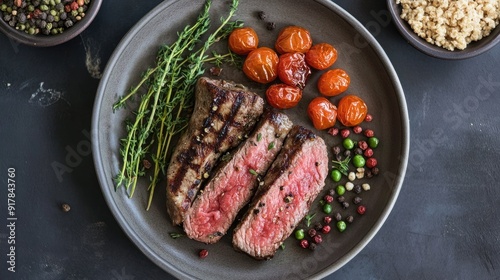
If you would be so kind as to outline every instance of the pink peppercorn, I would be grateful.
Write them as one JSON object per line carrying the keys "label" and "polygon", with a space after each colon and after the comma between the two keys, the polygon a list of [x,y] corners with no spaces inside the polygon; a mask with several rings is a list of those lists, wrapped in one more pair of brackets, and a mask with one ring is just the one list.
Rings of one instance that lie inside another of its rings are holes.
{"label": "pink peppercorn", "polygon": [[322,233],[326,234],[330,232],[331,228],[329,225],[325,225],[324,227],[323,225],[322,232]]}
{"label": "pink peppercorn", "polygon": [[369,168],[374,168],[377,164],[377,160],[375,158],[371,157],[372,158],[368,158],[366,161],[366,166]]}
{"label": "pink peppercorn", "polygon": [[325,195],[324,197],[324,201],[328,203],[329,203],[333,202],[334,198],[330,195]]}
{"label": "pink peppercorn", "polygon": [[373,116],[371,114],[367,114],[365,118],[366,123],[367,122],[371,122],[373,120]]}
{"label": "pink peppercorn", "polygon": [[363,155],[367,158],[368,158],[372,157],[374,153],[373,150],[374,149],[368,148],[364,151]]}
{"label": "pink peppercorn", "polygon": [[208,255],[208,250],[204,249],[203,249],[199,251],[199,257],[202,258],[202,259],[207,257]]}
{"label": "pink peppercorn", "polygon": [[325,216],[324,219],[324,224],[327,225],[331,223],[332,219],[331,217],[327,216]]}
{"label": "pink peppercorn", "polygon": [[357,208],[357,210],[358,214],[362,215],[365,214],[366,211],[366,207],[362,205],[359,205]]}
{"label": "pink peppercorn", "polygon": [[300,241],[300,246],[305,249],[309,247],[309,241],[305,239],[304,239]]}
{"label": "pink peppercorn", "polygon": [[342,138],[346,138],[350,135],[350,131],[347,129],[342,129],[340,132]]}
{"label": "pink peppercorn", "polygon": [[322,241],[322,236],[320,234],[316,234],[313,238],[314,243],[318,244],[322,243],[323,239]]}
{"label": "pink peppercorn", "polygon": [[328,132],[330,135],[334,136],[338,135],[339,131],[338,128],[333,127],[329,129]]}
{"label": "pink peppercorn", "polygon": [[365,136],[368,137],[373,137],[374,135],[374,131],[370,129],[366,129],[364,132]]}
{"label": "pink peppercorn", "polygon": [[362,132],[362,130],[361,126],[354,126],[356,127],[352,127],[354,128],[352,129],[355,134],[358,134]]}
{"label": "pink peppercorn", "polygon": [[359,141],[358,142],[358,147],[363,150],[363,151],[367,149],[368,147],[369,146],[367,142],[363,140]]}
{"label": "pink peppercorn", "polygon": [[71,10],[77,10],[79,7],[78,3],[76,1],[74,2],[73,2],[70,4]]}

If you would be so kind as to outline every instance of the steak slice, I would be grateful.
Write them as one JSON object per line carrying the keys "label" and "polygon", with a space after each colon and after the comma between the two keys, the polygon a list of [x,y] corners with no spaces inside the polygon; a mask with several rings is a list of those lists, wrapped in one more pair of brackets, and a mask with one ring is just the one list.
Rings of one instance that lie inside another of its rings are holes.
{"label": "steak slice", "polygon": [[246,141],[241,144],[233,154],[231,159],[222,163],[217,171],[204,188],[202,193],[196,199],[191,208],[187,211],[184,222],[184,229],[188,237],[206,243],[214,243],[221,239],[230,227],[239,211],[248,203],[253,195],[261,176],[265,174],[279,152],[286,136],[293,124],[286,115],[269,110],[265,112],[253,133]]}
{"label": "steak slice", "polygon": [[236,249],[244,252],[257,259],[269,259],[273,257],[276,251],[283,242],[291,233],[308,212],[312,203],[324,186],[328,170],[328,160],[327,149],[324,141],[309,130],[300,126],[294,126],[287,136],[283,147],[264,179],[264,183],[257,191],[247,211],[240,224],[236,227],[233,237],[233,245]]}
{"label": "steak slice", "polygon": [[254,127],[264,108],[264,100],[258,95],[230,82],[202,77],[197,82],[195,96],[195,106],[187,128],[181,136],[173,153],[167,171],[167,187],[166,191],[167,203],[167,210],[174,225],[182,224],[184,215],[199,189],[202,181],[208,177],[214,165],[222,153],[237,146]]}

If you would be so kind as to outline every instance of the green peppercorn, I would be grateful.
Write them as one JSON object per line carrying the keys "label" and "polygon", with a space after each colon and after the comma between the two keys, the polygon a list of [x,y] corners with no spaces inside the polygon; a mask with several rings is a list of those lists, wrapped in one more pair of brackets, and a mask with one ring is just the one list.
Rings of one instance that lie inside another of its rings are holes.
{"label": "green peppercorn", "polygon": [[377,147],[379,143],[379,139],[375,137],[370,137],[367,142],[368,142],[369,147],[372,148],[372,149]]}
{"label": "green peppercorn", "polygon": [[340,181],[342,176],[341,172],[337,169],[333,169],[331,172],[331,177],[334,182],[338,182]]}
{"label": "green peppercorn", "polygon": [[345,231],[347,226],[345,222],[343,221],[338,221],[337,224],[337,229],[341,232]]}
{"label": "green peppercorn", "polygon": [[361,167],[365,166],[366,161],[362,155],[356,155],[352,158],[352,162],[354,166],[358,168]]}
{"label": "green peppercorn", "polygon": [[345,138],[343,141],[343,145],[345,149],[350,150],[354,148],[354,142],[353,140],[349,138]]}
{"label": "green peppercorn", "polygon": [[297,229],[295,232],[295,237],[297,240],[301,240],[305,238],[305,233],[303,229]]}
{"label": "green peppercorn", "polygon": [[339,196],[340,196],[344,195],[346,190],[344,186],[343,185],[339,185],[336,187],[336,191]]}
{"label": "green peppercorn", "polygon": [[329,214],[331,213],[333,209],[331,204],[324,204],[323,207],[323,211],[325,214]]}

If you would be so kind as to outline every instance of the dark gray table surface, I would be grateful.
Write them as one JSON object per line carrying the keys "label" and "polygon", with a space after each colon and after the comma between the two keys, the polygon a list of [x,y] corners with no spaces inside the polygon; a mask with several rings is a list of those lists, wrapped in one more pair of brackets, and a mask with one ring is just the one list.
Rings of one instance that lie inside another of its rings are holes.
{"label": "dark gray table surface", "polygon": [[[121,229],[107,207],[98,184],[91,153],[89,136],[93,104],[100,74],[114,49],[127,31],[144,15],[158,4],[161,0],[139,1],[108,0],[103,3],[100,14],[84,33],[65,44],[48,48],[35,48],[21,45],[0,34],[0,215],[4,225],[7,218],[7,175],[9,166],[16,168],[16,273],[7,272],[9,230],[5,225],[0,226],[0,279],[172,279],[170,275],[159,268],[138,250]],[[406,43],[388,17],[385,1],[335,0],[340,5],[366,26],[383,47],[396,69],[405,92],[411,124],[411,147],[407,174],[398,200],[386,223],[371,242],[351,261],[326,279],[500,279],[500,170],[500,45],[475,58],[459,61],[447,61],[428,57]],[[59,206],[67,201],[73,209],[68,213],[63,213]]]}

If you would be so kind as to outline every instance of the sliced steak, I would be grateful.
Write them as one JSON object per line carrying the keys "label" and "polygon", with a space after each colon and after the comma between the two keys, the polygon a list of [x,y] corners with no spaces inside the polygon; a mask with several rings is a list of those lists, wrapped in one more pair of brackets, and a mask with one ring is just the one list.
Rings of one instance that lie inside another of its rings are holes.
{"label": "sliced steak", "polygon": [[195,107],[187,128],[180,138],[171,158],[167,173],[167,209],[174,225],[182,224],[186,212],[200,187],[201,182],[208,177],[214,165],[222,153],[237,146],[254,127],[264,108],[264,100],[258,95],[230,82],[205,78],[201,78],[197,81],[195,96]]}
{"label": "sliced steak", "polygon": [[264,184],[259,188],[254,197],[247,212],[239,225],[235,229],[233,237],[233,247],[244,252],[257,259],[267,259],[272,258],[278,248],[305,216],[308,212],[312,203],[324,186],[328,170],[328,158],[326,145],[322,139],[303,127],[294,126],[287,136],[283,148],[270,168],[264,179]]}
{"label": "sliced steak", "polygon": [[227,232],[241,208],[249,202],[261,178],[266,172],[280,150],[286,136],[293,124],[286,115],[272,111],[266,111],[251,136],[239,146],[230,159],[223,162],[214,175],[209,181],[186,214],[184,222],[184,229],[188,237],[206,243],[215,243]]}

